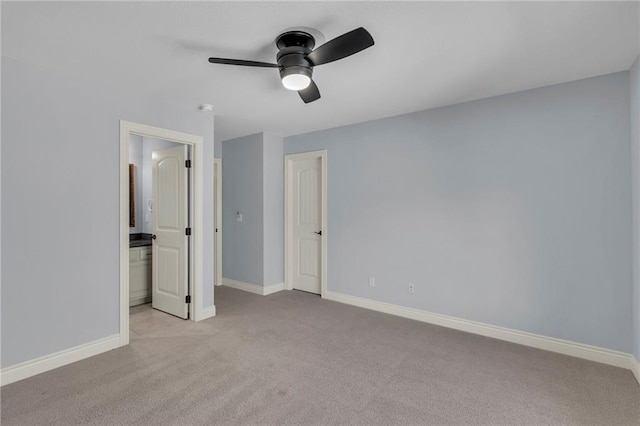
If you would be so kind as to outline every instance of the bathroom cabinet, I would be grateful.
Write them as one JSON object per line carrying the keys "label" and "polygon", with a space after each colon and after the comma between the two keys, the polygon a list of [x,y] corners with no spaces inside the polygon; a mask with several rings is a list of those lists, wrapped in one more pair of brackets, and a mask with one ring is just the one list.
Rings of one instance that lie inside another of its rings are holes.
{"label": "bathroom cabinet", "polygon": [[130,291],[129,306],[133,306],[150,302],[151,300],[151,288],[152,246],[143,246],[141,247],[134,247],[130,248],[129,261],[130,265],[129,276],[129,285]]}

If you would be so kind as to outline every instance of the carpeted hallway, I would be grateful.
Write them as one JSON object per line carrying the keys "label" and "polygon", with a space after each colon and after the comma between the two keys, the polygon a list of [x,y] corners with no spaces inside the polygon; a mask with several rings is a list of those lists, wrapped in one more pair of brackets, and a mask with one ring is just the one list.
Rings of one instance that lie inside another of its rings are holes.
{"label": "carpeted hallway", "polygon": [[216,290],[217,317],[196,324],[153,311],[146,305],[132,309],[130,345],[2,388],[2,424],[340,424],[640,424],[640,387],[629,371],[335,303],[299,291],[285,291],[264,297],[220,286]]}

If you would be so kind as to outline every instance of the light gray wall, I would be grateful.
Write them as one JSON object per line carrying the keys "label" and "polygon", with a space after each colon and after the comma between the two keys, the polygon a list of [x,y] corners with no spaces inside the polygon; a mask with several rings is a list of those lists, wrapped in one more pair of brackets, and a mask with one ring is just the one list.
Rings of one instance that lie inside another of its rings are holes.
{"label": "light gray wall", "polygon": [[[626,352],[631,352],[631,230],[628,72],[624,72],[330,130],[285,138],[284,154],[323,149],[328,150],[328,290]],[[368,276],[376,276],[376,287],[368,287]],[[415,283],[415,295],[407,294],[408,283]]]}
{"label": "light gray wall", "polygon": [[[284,172],[283,141],[282,137],[272,134],[261,133],[222,142],[223,177],[222,182],[223,236],[222,251],[223,277],[261,286],[283,283],[284,279]],[[236,222],[236,215],[239,210],[243,216],[243,223]]]}
{"label": "light gray wall", "polygon": [[130,135],[129,154],[129,163],[134,165],[134,184],[135,194],[134,198],[135,216],[135,227],[130,228],[130,233],[133,234],[143,232],[143,216],[144,210],[143,201],[143,166],[142,143],[142,137],[138,135]]}
{"label": "light gray wall", "polygon": [[[263,285],[263,197],[263,154],[262,133],[222,142],[223,173],[222,184],[222,194],[223,198],[222,209],[223,231],[222,236],[223,252],[223,277],[261,286]],[[237,211],[243,215],[243,222],[237,223],[236,218]]]}
{"label": "light gray wall", "polygon": [[284,169],[283,138],[274,134],[263,133],[263,195],[264,227],[264,277],[263,281],[265,286],[284,282]]}
{"label": "light gray wall", "polygon": [[[640,56],[638,56],[629,71],[630,97],[630,106],[631,132],[630,136],[631,144],[632,183],[633,251],[632,249],[633,259],[633,287],[632,291],[633,315],[633,353],[637,361],[640,361]],[[638,51],[640,51],[640,7],[638,7]]]}
{"label": "light gray wall", "polygon": [[[204,136],[204,218],[213,217],[213,116],[190,108],[181,109],[159,103],[156,98],[110,85],[109,81],[65,75],[54,70],[24,63],[2,56],[2,189],[2,255],[1,346],[2,368],[119,333],[119,120],[123,119]],[[213,304],[213,223],[205,219],[204,234],[204,307]]]}
{"label": "light gray wall", "polygon": [[214,152],[215,158],[221,158],[222,156],[222,141],[220,141],[216,140],[214,144],[215,150],[214,148]]}
{"label": "light gray wall", "polygon": [[141,155],[142,161],[142,183],[141,210],[143,210],[143,233],[153,233],[153,207],[151,210],[148,208],[150,200],[152,200],[153,181],[153,162],[152,155],[153,151],[179,146],[179,144],[173,142],[146,137],[142,137],[142,151]]}

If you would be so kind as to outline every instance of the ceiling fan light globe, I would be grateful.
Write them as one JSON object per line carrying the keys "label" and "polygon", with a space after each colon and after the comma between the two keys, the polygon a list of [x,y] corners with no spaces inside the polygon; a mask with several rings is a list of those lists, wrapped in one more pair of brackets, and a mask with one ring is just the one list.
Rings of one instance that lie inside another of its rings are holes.
{"label": "ceiling fan light globe", "polygon": [[308,87],[311,81],[310,77],[304,74],[292,73],[294,74],[289,74],[282,77],[282,83],[285,88],[291,90],[295,91],[299,91],[304,89]]}

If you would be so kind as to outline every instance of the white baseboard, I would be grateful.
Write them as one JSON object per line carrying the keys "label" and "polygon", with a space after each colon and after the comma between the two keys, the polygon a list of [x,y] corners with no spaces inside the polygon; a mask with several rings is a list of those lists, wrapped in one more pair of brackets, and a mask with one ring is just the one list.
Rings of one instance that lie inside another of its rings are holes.
{"label": "white baseboard", "polygon": [[151,302],[152,300],[150,296],[142,296],[144,297],[139,297],[134,299],[130,299],[129,302],[129,306],[130,308],[134,306]]}
{"label": "white baseboard", "polygon": [[216,314],[216,309],[215,304],[211,306],[202,308],[199,313],[198,317],[194,319],[196,322],[204,320],[215,316]]}
{"label": "white baseboard", "polygon": [[282,282],[280,283],[274,284],[266,286],[263,289],[263,295],[268,295],[284,290],[284,283]]}
{"label": "white baseboard", "polygon": [[237,289],[260,295],[267,295],[275,293],[284,289],[284,283],[279,283],[263,287],[263,286],[248,283],[236,280],[225,278],[223,278],[223,285]]}
{"label": "white baseboard", "polygon": [[638,382],[639,385],[640,383],[640,362],[634,357],[632,357],[632,367],[631,369],[635,377]]}
{"label": "white baseboard", "polygon": [[227,278],[223,278],[222,283],[223,285],[240,290],[246,291],[252,293],[262,295],[263,287],[258,285],[248,283]]}
{"label": "white baseboard", "polygon": [[359,307],[419,321],[519,344],[597,362],[614,366],[634,370],[634,361],[636,369],[635,373],[637,378],[640,374],[637,368],[637,363],[631,354],[540,335],[463,319],[448,316],[372,300],[344,294],[328,291],[325,296],[326,299]]}
{"label": "white baseboard", "polygon": [[38,374],[87,358],[94,356],[121,346],[120,335],[116,334],[71,348],[8,367],[2,369],[0,373],[0,382],[2,386],[31,377]]}

